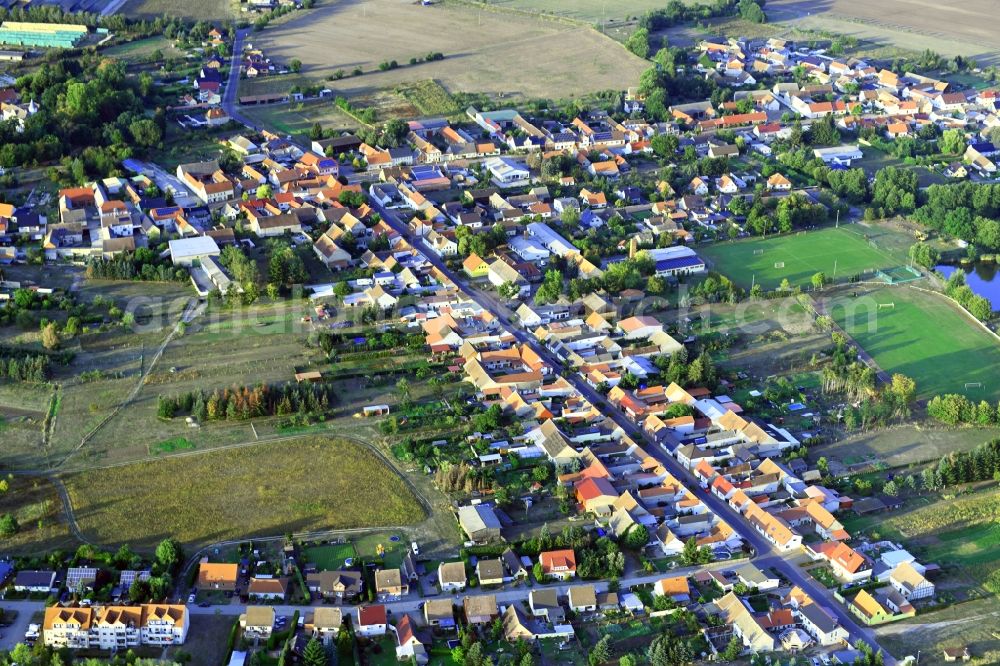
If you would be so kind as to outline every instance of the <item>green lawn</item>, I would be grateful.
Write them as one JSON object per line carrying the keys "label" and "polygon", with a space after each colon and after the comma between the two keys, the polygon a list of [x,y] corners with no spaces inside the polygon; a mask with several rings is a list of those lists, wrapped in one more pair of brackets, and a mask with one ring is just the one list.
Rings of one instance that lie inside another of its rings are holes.
{"label": "green lawn", "polygon": [[346,559],[355,557],[356,553],[353,544],[347,543],[345,544],[331,544],[306,548],[304,555],[305,561],[316,565],[319,570],[339,570],[343,568]]}
{"label": "green lawn", "polygon": [[[905,287],[893,288],[886,287],[868,292],[856,299],[848,297],[835,301],[829,310],[832,316],[875,360],[886,372],[903,374],[916,380],[919,396],[926,397],[948,393],[961,393],[974,400],[985,399],[995,402],[1000,396],[1000,382],[995,369],[1000,366],[1000,345],[994,337],[983,330],[960,308],[945,297]],[[966,389],[966,384],[979,382],[983,386]],[[876,306],[893,303],[892,309]]]}
{"label": "green lawn", "polygon": [[741,287],[749,289],[754,282],[766,289],[775,289],[785,278],[794,286],[809,287],[812,275],[823,271],[829,279],[844,280],[867,271],[897,266],[905,263],[905,258],[875,241],[875,248],[865,239],[864,234],[873,235],[870,229],[853,225],[845,225],[840,227],[767,238],[759,238],[719,243],[699,248],[698,252],[712,262],[712,269],[728,276]]}

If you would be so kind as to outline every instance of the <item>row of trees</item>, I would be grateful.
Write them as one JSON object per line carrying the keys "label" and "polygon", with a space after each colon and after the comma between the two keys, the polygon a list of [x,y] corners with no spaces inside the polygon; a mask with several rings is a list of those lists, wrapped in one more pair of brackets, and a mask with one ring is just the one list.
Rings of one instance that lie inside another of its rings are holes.
{"label": "row of trees", "polygon": [[335,402],[333,385],[325,383],[289,383],[277,385],[258,384],[252,387],[246,386],[215,390],[210,395],[200,389],[176,396],[159,396],[157,411],[158,417],[168,419],[180,415],[189,414],[200,421],[213,420],[245,420],[256,417],[278,415],[306,414],[320,415],[326,413]]}
{"label": "row of trees", "polygon": [[9,356],[4,356],[4,350],[0,349],[0,379],[6,379],[14,381],[39,383],[44,382],[51,376],[51,362],[48,356],[39,354],[21,354]]}
{"label": "row of trees", "polygon": [[988,426],[1000,423],[1000,405],[995,407],[985,400],[976,403],[961,394],[946,394],[934,397],[927,403],[927,412],[930,417],[947,425],[972,424]]}
{"label": "row of trees", "polygon": [[945,293],[957,302],[973,316],[982,321],[986,321],[993,317],[992,305],[989,300],[982,296],[975,294],[965,282],[965,272],[957,269],[949,278],[946,284]]}
{"label": "row of trees", "polygon": [[926,490],[934,490],[965,483],[993,480],[1000,478],[1000,440],[993,440],[981,444],[971,451],[958,451],[949,453],[941,457],[936,466],[925,468],[921,475],[921,482]]}
{"label": "row of trees", "polygon": [[125,252],[109,258],[99,257],[91,258],[87,265],[86,276],[93,279],[158,281],[185,281],[189,278],[187,271],[182,268],[176,268],[166,263],[159,262],[153,251],[147,248],[139,248],[134,252]]}

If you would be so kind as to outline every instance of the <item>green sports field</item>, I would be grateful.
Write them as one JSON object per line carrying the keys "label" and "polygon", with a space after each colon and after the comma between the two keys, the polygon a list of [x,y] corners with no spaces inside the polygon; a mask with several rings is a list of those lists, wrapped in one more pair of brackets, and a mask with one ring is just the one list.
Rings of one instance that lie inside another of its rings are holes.
{"label": "green sports field", "polygon": [[[875,360],[888,373],[900,373],[915,379],[919,396],[927,398],[939,394],[960,393],[974,400],[984,399],[995,402],[1000,398],[1000,378],[995,370],[1000,366],[1000,341],[982,329],[955,304],[943,296],[905,287],[887,287],[864,292],[855,299],[849,295],[838,299],[828,306],[829,313]],[[966,384],[979,382],[983,386],[966,388]],[[876,305],[893,303],[891,308]]]}
{"label": "green sports field", "polygon": [[881,235],[875,241],[875,248],[865,238],[865,233],[873,238],[872,230],[855,225],[837,227],[788,235],[724,242],[699,248],[698,252],[711,261],[711,269],[728,276],[741,287],[749,289],[754,281],[765,289],[777,288],[783,279],[788,279],[792,286],[809,287],[811,277],[818,272],[824,272],[827,277],[839,281],[864,272],[898,266],[906,262],[906,257],[880,243]]}

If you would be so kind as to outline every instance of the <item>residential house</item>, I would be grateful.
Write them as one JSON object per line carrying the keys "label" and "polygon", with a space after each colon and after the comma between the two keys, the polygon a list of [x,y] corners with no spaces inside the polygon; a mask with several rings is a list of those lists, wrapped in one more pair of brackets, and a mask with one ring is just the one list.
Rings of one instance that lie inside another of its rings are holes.
{"label": "residential house", "polygon": [[440,588],[443,592],[452,592],[464,590],[467,582],[464,563],[460,561],[458,562],[443,562],[439,564],[437,575]]}
{"label": "residential house", "polygon": [[597,610],[597,597],[594,585],[588,584],[586,585],[577,585],[569,588],[568,599],[569,609],[577,613],[593,612]]}
{"label": "residential house", "polygon": [[247,590],[247,593],[251,599],[281,601],[285,600],[288,590],[289,579],[281,577],[251,577]]}
{"label": "residential house", "polygon": [[409,584],[403,580],[402,573],[399,568],[391,568],[375,571],[375,579],[376,593],[380,599],[385,598],[398,598],[409,594]]}
{"label": "residential house", "polygon": [[910,562],[904,562],[896,567],[890,575],[889,580],[891,586],[908,601],[933,597],[935,592],[935,585],[925,578],[923,568]]}
{"label": "residential house", "polygon": [[575,554],[573,550],[569,549],[561,550],[541,552],[538,559],[544,575],[567,580],[575,576],[577,567]]}
{"label": "residential house", "polygon": [[732,627],[734,633],[751,652],[770,652],[775,650],[777,645],[774,637],[761,625],[759,620],[750,610],[739,597],[732,592],[729,592],[714,603],[717,607],[724,622]]}
{"label": "residential house", "polygon": [[454,607],[451,599],[432,599],[424,602],[424,618],[427,625],[443,629],[453,629],[456,625],[454,614]]}
{"label": "residential house", "polygon": [[427,646],[431,643],[431,638],[416,626],[408,613],[404,613],[397,622],[394,628],[397,643],[396,652],[397,661],[405,661],[418,664],[423,664],[428,662]]}
{"label": "residential house", "polygon": [[559,624],[565,621],[565,611],[559,602],[558,591],[553,588],[543,588],[539,589],[533,589],[529,595],[529,607],[535,617],[543,618],[548,622],[554,624]]}
{"label": "residential house", "polygon": [[269,606],[251,606],[246,607],[246,612],[240,616],[240,625],[244,632],[244,637],[251,641],[257,638],[261,639],[265,639],[269,637],[273,631],[276,616],[275,609]]}
{"label": "residential house", "polygon": [[357,608],[357,620],[355,628],[355,632],[359,635],[367,637],[381,636],[387,633],[388,621],[386,607],[380,604],[364,606]]}
{"label": "residential house", "polygon": [[828,646],[846,643],[849,638],[849,634],[845,628],[840,625],[836,618],[814,602],[799,605],[794,612],[803,629],[813,637],[819,645]]}
{"label": "residential house", "polygon": [[197,587],[202,590],[218,590],[228,592],[235,591],[239,573],[239,566],[234,563],[210,563],[206,558],[202,558],[198,568]]}
{"label": "residential house", "polygon": [[679,603],[686,603],[690,601],[690,588],[686,576],[675,576],[661,579],[656,582],[653,587],[653,596],[666,596]]}
{"label": "residential house", "polygon": [[501,585],[505,579],[504,567],[500,558],[484,558],[477,561],[476,569],[476,576],[481,586],[496,585]]}
{"label": "residential house", "polygon": [[305,616],[304,630],[307,635],[320,641],[326,646],[330,646],[338,635],[343,623],[342,609],[338,607],[318,606]]}
{"label": "residential house", "polygon": [[363,590],[363,580],[361,572],[344,570],[326,571],[307,574],[306,579],[306,585],[311,593],[320,595],[325,599],[339,602],[357,597]]}
{"label": "residential house", "polygon": [[497,605],[496,596],[492,594],[466,596],[463,601],[463,609],[467,623],[473,625],[482,625],[490,623],[499,616],[499,610]]}
{"label": "residential house", "polygon": [[55,571],[24,570],[18,572],[14,579],[13,586],[15,591],[40,594],[49,594],[55,586],[57,575]]}

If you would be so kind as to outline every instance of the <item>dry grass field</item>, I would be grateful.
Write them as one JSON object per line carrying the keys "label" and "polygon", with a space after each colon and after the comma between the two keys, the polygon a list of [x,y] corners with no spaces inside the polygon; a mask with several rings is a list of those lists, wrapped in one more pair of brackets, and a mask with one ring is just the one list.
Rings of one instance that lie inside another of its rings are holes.
{"label": "dry grass field", "polygon": [[[366,74],[323,83],[340,95],[353,98],[418,80],[437,79],[448,91],[501,93],[505,96],[563,98],[611,88],[622,89],[636,83],[646,64],[607,37],[588,27],[454,4],[423,6],[407,0],[326,0],[312,10],[254,36],[253,43],[283,63],[297,57],[303,64],[303,73],[320,82],[338,69],[349,73],[359,66]],[[422,57],[430,52],[443,52],[445,60],[409,66],[410,57]],[[402,67],[384,72],[377,70],[380,62],[396,59]]]}
{"label": "dry grass field", "polygon": [[[158,445],[164,441],[183,436],[199,449],[240,443],[255,439],[248,422],[208,424],[194,431],[180,418],[164,422],[156,417],[157,398],[160,394],[177,395],[199,388],[209,390],[237,385],[291,381],[297,366],[309,364],[313,357],[304,345],[307,332],[298,326],[303,310],[300,305],[262,304],[236,310],[213,308],[192,323],[183,335],[172,340],[131,404],[106,424],[67,465],[73,469],[131,461],[172,452]],[[117,389],[115,397],[121,398],[138,382],[138,359],[128,376],[111,384],[106,390]],[[107,414],[102,402],[97,411],[100,418]],[[147,341],[146,354],[150,356],[155,351]],[[125,356],[129,349],[120,349],[113,352]],[[102,382],[96,382],[95,389],[104,389]]]}
{"label": "dry grass field", "polygon": [[175,16],[193,21],[202,20],[218,22],[235,19],[237,3],[232,0],[128,0],[122,8],[120,12],[132,18],[152,19],[162,15]]}
{"label": "dry grass field", "polygon": [[826,31],[853,36],[870,42],[888,44],[913,51],[932,50],[948,56],[975,56],[980,64],[994,64],[1000,51],[1000,34],[993,28],[996,3],[991,0],[966,0],[962,2],[941,2],[933,0],[882,0],[875,2],[863,0],[770,0],[765,8],[770,21],[793,27]]}
{"label": "dry grass field", "polygon": [[60,548],[70,550],[77,545],[71,536],[65,521],[62,504],[55,488],[51,482],[43,478],[5,477],[9,485],[8,491],[0,494],[0,514],[13,514],[19,525],[19,531],[11,537],[3,539],[5,553],[32,555]]}
{"label": "dry grass field", "polygon": [[138,547],[151,547],[169,535],[190,546],[228,539],[311,530],[410,525],[426,518],[418,500],[401,478],[365,447],[336,438],[310,437],[296,440],[219,451],[74,474],[65,479],[82,533],[97,543],[112,545],[128,542]]}

